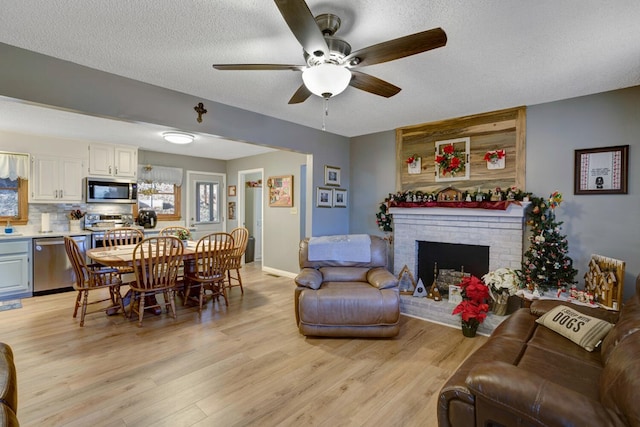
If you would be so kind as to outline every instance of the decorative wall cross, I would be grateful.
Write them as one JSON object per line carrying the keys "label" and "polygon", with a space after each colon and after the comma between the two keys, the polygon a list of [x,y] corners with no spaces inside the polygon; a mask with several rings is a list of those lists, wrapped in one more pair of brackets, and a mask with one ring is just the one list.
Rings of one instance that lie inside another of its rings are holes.
{"label": "decorative wall cross", "polygon": [[202,115],[207,113],[207,111],[204,107],[203,103],[201,102],[194,107],[194,110],[198,113],[197,122],[200,123],[202,122]]}

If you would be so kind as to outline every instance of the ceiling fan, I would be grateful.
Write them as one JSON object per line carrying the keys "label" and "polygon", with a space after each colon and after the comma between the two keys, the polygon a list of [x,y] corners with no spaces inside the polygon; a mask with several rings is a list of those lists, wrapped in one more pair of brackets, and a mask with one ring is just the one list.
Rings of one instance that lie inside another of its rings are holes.
{"label": "ceiling fan", "polygon": [[334,36],[341,24],[340,18],[332,14],[321,14],[314,18],[305,0],[275,0],[276,5],[294,35],[302,46],[306,65],[250,64],[213,64],[214,68],[220,70],[286,70],[301,71],[303,83],[289,101],[289,105],[303,102],[313,94],[328,99],[339,94],[349,86],[377,95],[389,98],[397,94],[402,89],[379,78],[355,70],[356,68],[390,61],[406,57],[444,46],[448,40],[446,34],[440,27],[391,40],[351,52],[351,46],[345,41]]}

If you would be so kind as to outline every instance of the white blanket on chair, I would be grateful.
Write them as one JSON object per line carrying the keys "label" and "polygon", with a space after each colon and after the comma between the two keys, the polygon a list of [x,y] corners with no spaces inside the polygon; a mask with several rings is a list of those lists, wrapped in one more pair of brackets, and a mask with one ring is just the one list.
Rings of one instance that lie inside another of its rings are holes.
{"label": "white blanket on chair", "polygon": [[365,234],[353,234],[351,235],[338,235],[315,237],[309,238],[308,251],[308,257],[309,261],[330,261],[371,262],[371,240],[369,235]]}

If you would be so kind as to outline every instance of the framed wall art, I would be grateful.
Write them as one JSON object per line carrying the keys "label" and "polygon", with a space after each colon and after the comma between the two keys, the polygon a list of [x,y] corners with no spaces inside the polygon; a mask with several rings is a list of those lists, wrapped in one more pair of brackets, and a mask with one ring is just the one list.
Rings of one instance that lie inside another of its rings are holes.
{"label": "framed wall art", "polygon": [[459,138],[439,141],[435,141],[435,181],[440,182],[466,180],[470,179],[470,167],[469,163],[470,151],[470,137]]}
{"label": "framed wall art", "polygon": [[236,185],[229,185],[228,188],[228,196],[231,197],[235,197],[236,195]]}
{"label": "framed wall art", "polygon": [[628,190],[628,157],[629,145],[617,146],[588,149],[575,150],[574,169],[575,174],[574,179],[574,194],[579,195],[610,194],[627,194]]}
{"label": "framed wall art", "polygon": [[317,187],[316,192],[316,207],[325,207],[329,208],[332,207],[333,191],[331,188]]}
{"label": "framed wall art", "polygon": [[236,218],[236,202],[228,202],[228,217],[226,217],[230,220],[235,220]]}
{"label": "framed wall art", "polygon": [[293,175],[287,175],[285,176],[279,176],[269,177],[267,181],[267,185],[269,189],[269,207],[293,207]]}
{"label": "framed wall art", "polygon": [[340,186],[341,177],[340,174],[340,168],[338,167],[325,165],[325,185],[334,186]]}
{"label": "framed wall art", "polygon": [[347,190],[345,189],[333,189],[333,207],[347,207]]}

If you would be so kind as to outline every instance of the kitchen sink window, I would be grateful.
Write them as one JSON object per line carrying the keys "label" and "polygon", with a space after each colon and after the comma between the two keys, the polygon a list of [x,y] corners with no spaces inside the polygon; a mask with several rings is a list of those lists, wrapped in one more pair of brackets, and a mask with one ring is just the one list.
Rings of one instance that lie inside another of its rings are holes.
{"label": "kitchen sink window", "polygon": [[27,223],[28,217],[28,156],[23,154],[4,153],[0,153],[0,221],[4,224],[8,220],[15,225],[23,225]]}
{"label": "kitchen sink window", "polygon": [[158,220],[164,220],[173,221],[181,219],[181,199],[182,169],[168,167],[148,165],[139,166],[138,197],[138,202],[134,210],[134,216],[137,216],[137,209],[153,209],[156,213]]}

